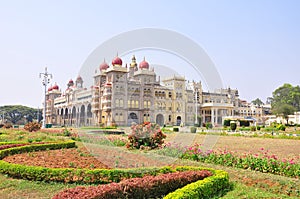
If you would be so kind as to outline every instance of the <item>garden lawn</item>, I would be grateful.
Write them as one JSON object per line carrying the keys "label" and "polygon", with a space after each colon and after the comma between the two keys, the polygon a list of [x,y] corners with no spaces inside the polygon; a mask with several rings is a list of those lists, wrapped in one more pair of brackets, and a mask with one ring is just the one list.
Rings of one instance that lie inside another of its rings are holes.
{"label": "garden lawn", "polygon": [[[189,165],[194,166],[201,166],[224,170],[228,172],[233,183],[234,189],[221,198],[295,198],[300,197],[300,184],[299,179],[263,173],[260,172],[226,167],[218,165],[202,163],[188,160],[183,160],[176,158],[161,158],[160,161],[164,164]],[[227,136],[219,136],[218,141],[213,148],[218,148],[236,151],[242,154],[251,151],[254,153],[262,148],[279,157],[283,158],[299,156],[300,152],[299,146],[300,140],[292,140],[270,139]],[[17,198],[50,198],[61,190],[77,186],[74,184],[51,183],[35,182],[10,178],[7,176],[0,174],[0,199]],[[131,163],[151,156],[152,151],[147,152],[138,150],[131,150],[130,152],[124,147],[115,147],[117,160],[110,163],[115,167],[120,167],[137,166],[135,163],[126,164],[123,160],[126,154],[130,155]],[[201,144],[205,138],[205,135],[187,133],[183,134],[167,133],[167,141],[174,141],[178,143],[187,143],[191,145],[195,143]],[[84,146],[92,150],[91,153],[96,153],[100,149],[114,150],[114,147],[100,146],[98,148],[92,143],[79,143],[79,149]],[[28,139],[28,135],[25,133],[15,132],[19,135],[22,134],[23,140]],[[113,153],[103,150],[107,158]],[[145,165],[139,163],[138,167]],[[96,157],[101,160],[101,155]]]}

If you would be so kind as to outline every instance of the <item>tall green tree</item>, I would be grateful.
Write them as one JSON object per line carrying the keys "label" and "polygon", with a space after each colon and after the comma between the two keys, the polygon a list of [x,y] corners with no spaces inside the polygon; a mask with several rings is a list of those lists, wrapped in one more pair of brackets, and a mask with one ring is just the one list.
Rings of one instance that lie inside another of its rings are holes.
{"label": "tall green tree", "polygon": [[25,106],[19,105],[6,105],[8,106],[4,106],[0,107],[0,113],[2,118],[4,115],[4,121],[10,122],[14,124],[22,124],[33,121],[34,119],[38,119],[40,122],[42,118],[42,114],[41,110],[37,110],[37,109]]}
{"label": "tall green tree", "polygon": [[259,106],[264,105],[264,104],[261,99],[257,98],[254,100],[252,100],[252,102],[254,105],[258,105]]}
{"label": "tall green tree", "polygon": [[288,123],[288,115],[292,114],[296,111],[300,111],[300,88],[297,84],[297,86],[293,86],[290,84],[288,84],[287,83],[282,86],[278,88],[273,92],[273,96],[271,102],[272,107],[272,111],[274,114],[283,116],[287,121]]}

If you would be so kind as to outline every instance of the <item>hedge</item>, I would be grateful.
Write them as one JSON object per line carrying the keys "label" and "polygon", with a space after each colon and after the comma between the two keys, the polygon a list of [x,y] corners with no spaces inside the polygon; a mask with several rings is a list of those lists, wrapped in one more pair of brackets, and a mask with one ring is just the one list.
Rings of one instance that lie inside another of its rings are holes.
{"label": "hedge", "polygon": [[187,171],[172,173],[163,174],[156,176],[146,176],[142,178],[133,178],[122,181],[118,183],[112,183],[105,185],[94,186],[84,187],[81,186],[69,189],[64,190],[54,196],[53,199],[61,199],[65,198],[80,199],[97,198],[101,199],[120,198],[161,198],[168,193],[184,186],[188,184],[205,178],[212,175],[212,172],[205,170],[201,170],[199,171]]}
{"label": "hedge", "polygon": [[52,150],[64,148],[72,148],[76,147],[75,142],[73,141],[67,141],[65,142],[48,143],[40,144],[33,144],[22,146],[6,149],[0,151],[0,159],[2,159],[7,156],[17,154],[29,152],[45,150]]}
{"label": "hedge", "polygon": [[213,170],[209,169],[214,172],[214,175],[187,185],[182,188],[178,189],[175,191],[170,193],[163,198],[166,199],[177,199],[196,198],[211,198],[214,196],[220,195],[230,188],[229,177],[227,172],[220,170]]}

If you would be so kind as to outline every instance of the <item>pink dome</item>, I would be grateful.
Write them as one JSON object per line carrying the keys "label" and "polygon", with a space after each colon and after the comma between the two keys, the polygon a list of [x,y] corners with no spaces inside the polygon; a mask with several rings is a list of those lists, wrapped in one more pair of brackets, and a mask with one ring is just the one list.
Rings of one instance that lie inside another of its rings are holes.
{"label": "pink dome", "polygon": [[53,87],[51,85],[48,89],[48,91],[52,91],[53,89]]}
{"label": "pink dome", "polygon": [[70,84],[74,84],[73,80],[71,78],[69,81]]}
{"label": "pink dome", "polygon": [[[110,67],[109,66],[105,61],[105,59],[104,61],[101,65],[100,63],[100,70],[105,70]],[[122,61],[121,62],[122,64]]]}
{"label": "pink dome", "polygon": [[139,64],[139,68],[144,69],[149,69],[149,64],[146,60],[145,62],[145,57],[144,60]]}
{"label": "pink dome", "polygon": [[116,56],[113,60],[112,63],[113,67],[115,65],[122,65],[122,59],[117,56],[117,58]]}
{"label": "pink dome", "polygon": [[56,83],[52,88],[52,90],[59,90],[59,87]]}

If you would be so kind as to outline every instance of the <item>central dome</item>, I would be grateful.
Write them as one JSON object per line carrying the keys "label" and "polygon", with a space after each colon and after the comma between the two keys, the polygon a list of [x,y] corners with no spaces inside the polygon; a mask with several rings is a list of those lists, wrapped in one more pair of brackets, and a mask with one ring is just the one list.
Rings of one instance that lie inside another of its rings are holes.
{"label": "central dome", "polygon": [[112,64],[113,66],[118,65],[122,66],[122,59],[117,56],[112,60]]}

